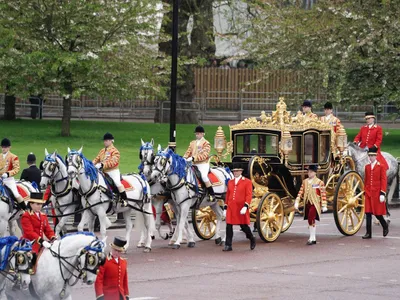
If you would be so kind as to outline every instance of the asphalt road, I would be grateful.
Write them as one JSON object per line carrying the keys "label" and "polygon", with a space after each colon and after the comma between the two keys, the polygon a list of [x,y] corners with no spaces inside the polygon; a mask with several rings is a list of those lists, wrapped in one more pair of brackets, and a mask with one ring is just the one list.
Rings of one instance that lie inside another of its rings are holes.
{"label": "asphalt road", "polygon": [[[389,235],[383,239],[380,225],[373,225],[373,240],[362,240],[361,236],[366,232],[364,226],[355,237],[345,237],[340,234],[335,226],[332,214],[324,214],[317,228],[317,245],[307,246],[308,232],[306,221],[297,216],[292,227],[275,242],[270,244],[263,243],[258,237],[256,250],[250,251],[248,242],[243,233],[236,228],[232,252],[222,252],[222,247],[215,245],[214,241],[197,241],[195,248],[188,248],[184,246],[178,250],[169,249],[165,240],[155,239],[151,253],[147,254],[140,249],[131,247],[125,255],[128,260],[129,283],[131,299],[219,299],[223,300],[246,299],[353,299],[400,299],[400,209],[392,210],[392,215]],[[74,287],[73,299],[95,299],[94,287],[79,284]],[[107,234],[110,242],[115,235],[125,234],[123,230],[113,230]],[[134,239],[137,243],[138,233],[134,231]]]}

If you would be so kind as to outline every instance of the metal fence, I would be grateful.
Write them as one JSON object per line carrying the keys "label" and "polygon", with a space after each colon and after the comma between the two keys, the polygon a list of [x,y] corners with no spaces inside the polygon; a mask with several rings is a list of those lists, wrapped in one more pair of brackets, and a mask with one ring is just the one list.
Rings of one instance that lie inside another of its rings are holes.
{"label": "metal fence", "polygon": [[[288,111],[294,113],[299,109],[305,95],[301,92],[276,93],[264,92],[241,92],[212,91],[203,93],[190,102],[177,102],[177,112],[195,112],[200,121],[208,121],[219,120],[236,122],[246,118],[259,116],[261,111],[268,113],[275,109],[279,97],[283,95],[288,106]],[[166,121],[165,115],[170,109],[170,102],[144,99],[120,101],[112,101],[104,99],[83,99],[72,99],[72,117],[80,119],[107,119],[123,121],[128,120],[154,120],[158,113],[160,122]],[[400,118],[399,109],[394,105],[384,105],[377,107],[368,104],[364,105],[335,106],[335,113],[342,121],[351,122],[362,122],[366,111],[375,111],[380,121],[394,122]],[[61,118],[63,109],[63,98],[50,95],[42,105],[44,118]],[[33,107],[39,108],[39,104],[32,104],[27,100],[18,99],[16,106],[16,117],[31,117]],[[325,99],[311,99],[314,105],[314,111],[322,116]],[[4,93],[0,98],[0,118],[4,113]]]}

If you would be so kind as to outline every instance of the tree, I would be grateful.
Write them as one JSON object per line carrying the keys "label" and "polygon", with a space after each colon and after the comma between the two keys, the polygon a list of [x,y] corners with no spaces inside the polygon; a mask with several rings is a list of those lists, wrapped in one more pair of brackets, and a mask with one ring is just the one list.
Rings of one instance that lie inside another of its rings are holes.
{"label": "tree", "polygon": [[[146,0],[140,2],[116,0],[93,1],[63,0],[32,1],[28,0],[0,0],[0,27],[10,33],[4,38],[0,36],[0,45],[6,44],[12,46],[4,48],[5,55],[1,56],[0,67],[2,84],[5,85],[12,81],[11,92],[20,95],[55,93],[63,95],[62,136],[70,136],[71,100],[82,95],[103,97],[123,100],[146,94],[162,94],[163,90],[156,84],[159,74],[155,72],[155,67],[163,64],[162,60],[157,60],[157,20],[156,1]],[[13,42],[8,42],[11,35]],[[2,40],[7,38],[8,43]]]}
{"label": "tree", "polygon": [[[193,67],[215,56],[215,47],[213,25],[213,1],[209,0],[189,0],[180,2],[179,21],[179,78],[177,96],[177,101],[182,102],[191,103],[194,98],[194,76]],[[168,0],[163,3],[166,9],[163,20],[161,30],[163,34],[168,35],[172,34],[172,0]],[[182,123],[197,123],[198,119],[195,112],[181,112],[177,111],[177,122]],[[171,52],[171,40],[159,42],[159,50],[169,56]],[[192,21],[192,27],[190,33],[188,30],[188,23]],[[190,106],[180,105],[185,109],[190,109]],[[165,83],[166,87],[169,84]],[[177,105],[178,109],[181,106]]]}
{"label": "tree", "polygon": [[370,102],[381,103],[391,101],[399,102],[400,70],[400,24],[398,20],[400,13],[400,1],[380,0],[336,1],[322,0],[313,5],[311,9],[302,9],[303,1],[268,1],[249,1],[254,17],[246,25],[251,31],[251,37],[247,38],[245,46],[249,54],[265,69],[290,69],[306,71],[315,70],[319,72],[320,77],[310,76],[305,72],[301,82],[302,86],[307,87],[311,94],[318,86],[322,85],[326,88],[329,99],[347,103],[357,103]]}

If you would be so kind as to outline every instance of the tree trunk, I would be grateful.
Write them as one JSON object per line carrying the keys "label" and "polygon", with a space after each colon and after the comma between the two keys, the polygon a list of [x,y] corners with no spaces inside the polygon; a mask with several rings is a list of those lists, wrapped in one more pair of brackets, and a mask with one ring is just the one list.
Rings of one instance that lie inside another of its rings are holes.
{"label": "tree trunk", "polygon": [[16,118],[16,110],[15,106],[16,98],[14,95],[10,95],[6,94],[5,97],[4,120],[15,120]]}
{"label": "tree trunk", "polygon": [[[200,1],[198,0],[190,0],[186,1],[181,1],[179,16],[179,56],[189,59],[196,58],[213,58],[215,55],[215,50],[213,22],[212,0],[206,0]],[[198,117],[196,107],[192,104],[195,95],[194,76],[193,65],[184,65],[185,70],[180,70],[179,73],[182,74],[182,82],[178,85],[177,98],[177,108],[177,112],[176,117],[177,123],[198,123]],[[171,10],[164,16],[162,27],[163,32],[169,35],[172,33],[172,0],[167,1],[171,6]],[[171,41],[159,43],[159,50],[171,56]],[[187,26],[190,16],[193,16],[193,29],[191,33],[191,43],[189,46],[187,35]],[[163,116],[163,122],[169,122],[169,111],[165,110]],[[160,121],[160,112],[155,117],[155,122]],[[170,86],[169,82],[164,84]],[[178,109],[188,109],[184,111]]]}
{"label": "tree trunk", "polygon": [[71,115],[72,95],[73,91],[72,84],[67,82],[64,86],[67,93],[67,96],[63,97],[63,110],[62,123],[61,136],[66,136],[64,137],[70,136],[70,129]]}

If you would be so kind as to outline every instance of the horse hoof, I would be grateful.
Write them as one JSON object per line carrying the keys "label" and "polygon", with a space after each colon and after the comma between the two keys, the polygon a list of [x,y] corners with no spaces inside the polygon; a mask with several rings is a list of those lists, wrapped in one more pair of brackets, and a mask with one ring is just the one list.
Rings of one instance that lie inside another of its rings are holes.
{"label": "horse hoof", "polygon": [[174,249],[179,249],[180,247],[180,245],[179,244],[175,244],[171,247]]}
{"label": "horse hoof", "polygon": [[145,253],[150,253],[151,252],[151,248],[147,247],[145,247],[143,251]]}
{"label": "horse hoof", "polygon": [[143,244],[139,244],[138,243],[137,248],[143,248],[146,246]]}
{"label": "horse hoof", "polygon": [[187,239],[182,239],[181,244],[187,244],[188,243]]}
{"label": "horse hoof", "polygon": [[153,236],[152,234],[151,239],[154,240],[155,238],[154,234]]}
{"label": "horse hoof", "polygon": [[175,232],[170,231],[172,232],[169,232],[168,237],[171,238],[172,238],[172,237],[174,233]]}
{"label": "horse hoof", "polygon": [[189,242],[188,245],[189,248],[194,248],[195,246],[195,242]]}
{"label": "horse hoof", "polygon": [[215,238],[215,243],[216,245],[220,245],[221,241],[222,243],[222,238],[220,237],[216,239]]}

